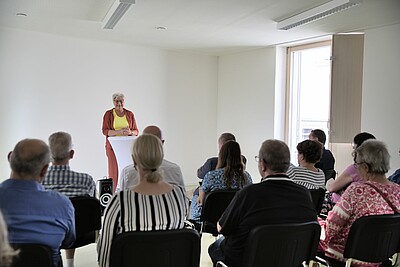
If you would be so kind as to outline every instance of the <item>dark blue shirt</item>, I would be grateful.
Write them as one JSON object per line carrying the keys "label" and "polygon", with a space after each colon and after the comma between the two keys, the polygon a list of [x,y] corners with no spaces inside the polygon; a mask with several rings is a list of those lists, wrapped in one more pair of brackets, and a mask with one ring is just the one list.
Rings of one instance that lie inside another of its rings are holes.
{"label": "dark blue shirt", "polygon": [[400,184],[400,169],[397,169],[392,175],[388,177],[388,181],[389,180],[395,183]]}
{"label": "dark blue shirt", "polygon": [[46,191],[42,185],[35,181],[31,180],[9,179],[0,184],[0,209],[4,216],[5,221],[8,227],[9,239],[9,243],[37,243],[47,245],[52,249],[54,266],[57,266],[60,259],[60,246],[70,246],[75,240],[75,226],[74,209],[72,203],[66,196],[54,191]]}
{"label": "dark blue shirt", "polygon": [[324,172],[328,170],[333,170],[334,168],[335,163],[335,159],[333,155],[330,150],[323,148],[323,152],[321,160],[317,163],[316,162],[315,167],[320,169],[324,171]]}

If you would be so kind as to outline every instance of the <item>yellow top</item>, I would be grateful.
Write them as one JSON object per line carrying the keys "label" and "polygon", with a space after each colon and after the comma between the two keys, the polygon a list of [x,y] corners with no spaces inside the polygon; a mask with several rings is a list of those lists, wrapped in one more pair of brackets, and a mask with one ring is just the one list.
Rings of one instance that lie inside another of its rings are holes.
{"label": "yellow top", "polygon": [[115,109],[113,109],[113,113],[114,117],[113,126],[115,130],[120,130],[124,128],[128,128],[129,126],[128,119],[127,121],[126,115],[119,117],[116,113]]}

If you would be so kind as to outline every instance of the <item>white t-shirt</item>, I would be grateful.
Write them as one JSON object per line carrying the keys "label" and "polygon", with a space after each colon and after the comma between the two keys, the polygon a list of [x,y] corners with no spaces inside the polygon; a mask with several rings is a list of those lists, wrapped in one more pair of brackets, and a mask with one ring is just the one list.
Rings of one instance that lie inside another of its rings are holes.
{"label": "white t-shirt", "polygon": [[[185,190],[185,184],[184,186],[183,176],[180,167],[176,164],[169,161],[163,159],[162,163],[160,167],[161,173],[165,182],[179,186]],[[129,189],[136,185],[139,180],[139,174],[135,169],[133,164],[126,166],[122,171],[118,183],[117,187],[116,192],[118,192]]]}

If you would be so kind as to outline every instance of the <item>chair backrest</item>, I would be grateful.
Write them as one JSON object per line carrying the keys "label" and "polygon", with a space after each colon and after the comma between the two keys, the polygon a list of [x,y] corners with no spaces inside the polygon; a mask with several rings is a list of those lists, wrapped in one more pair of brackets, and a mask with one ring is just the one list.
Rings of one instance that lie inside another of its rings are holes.
{"label": "chair backrest", "polygon": [[328,169],[330,170],[325,170],[324,173],[325,177],[325,181],[327,181],[332,178],[335,179],[336,175],[336,170],[332,169]]}
{"label": "chair backrest", "polygon": [[358,219],[351,226],[344,252],[344,257],[369,262],[381,262],[385,261],[399,251],[400,237],[400,214],[387,214],[385,215],[377,215],[365,216]]}
{"label": "chair backrest", "polygon": [[210,233],[216,236],[218,234],[216,226],[218,221],[225,210],[230,203],[233,198],[238,190],[220,190],[216,191],[207,192],[203,201],[201,214],[200,219],[202,225],[201,228],[201,233],[205,232]]}
{"label": "chair backrest", "polygon": [[255,267],[274,266],[287,267],[300,266],[304,260],[307,263],[314,258],[316,254],[319,241],[321,228],[317,221],[312,222],[271,225],[265,225],[254,228],[249,234],[243,258],[243,266],[248,267]]}
{"label": "chair backrest", "polygon": [[310,189],[310,191],[312,199],[315,209],[317,213],[318,214],[322,213],[321,212],[324,199],[326,190],[322,188],[317,188],[319,189]]}
{"label": "chair backrest", "polygon": [[178,229],[180,230],[157,231],[146,231],[126,232],[116,236],[112,243],[110,261],[110,267],[131,267],[135,266],[142,267],[198,267],[200,262],[200,237],[198,232],[193,229]]}
{"label": "chair backrest", "polygon": [[19,254],[14,257],[11,267],[53,267],[52,252],[48,246],[40,244],[18,244],[14,243],[10,245],[14,248],[19,250]]}
{"label": "chair backrest", "polygon": [[96,231],[101,229],[101,207],[100,202],[97,198],[91,197],[75,197],[70,199],[75,209],[75,218],[76,240],[70,248],[75,248],[79,247],[84,246],[91,243],[95,243],[96,239]]}

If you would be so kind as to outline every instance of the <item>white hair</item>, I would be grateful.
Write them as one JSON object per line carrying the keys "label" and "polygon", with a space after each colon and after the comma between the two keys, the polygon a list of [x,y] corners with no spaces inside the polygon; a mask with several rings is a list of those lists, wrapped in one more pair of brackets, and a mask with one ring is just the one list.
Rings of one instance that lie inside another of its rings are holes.
{"label": "white hair", "polygon": [[117,98],[121,98],[124,99],[124,97],[125,99],[124,94],[120,93],[115,93],[112,95],[112,99],[113,101],[117,99]]}
{"label": "white hair", "polygon": [[8,236],[7,227],[4,220],[1,211],[0,213],[0,266],[5,267],[11,266],[12,261],[13,257],[19,253],[19,251],[18,250],[14,250],[10,245],[8,241]]}

